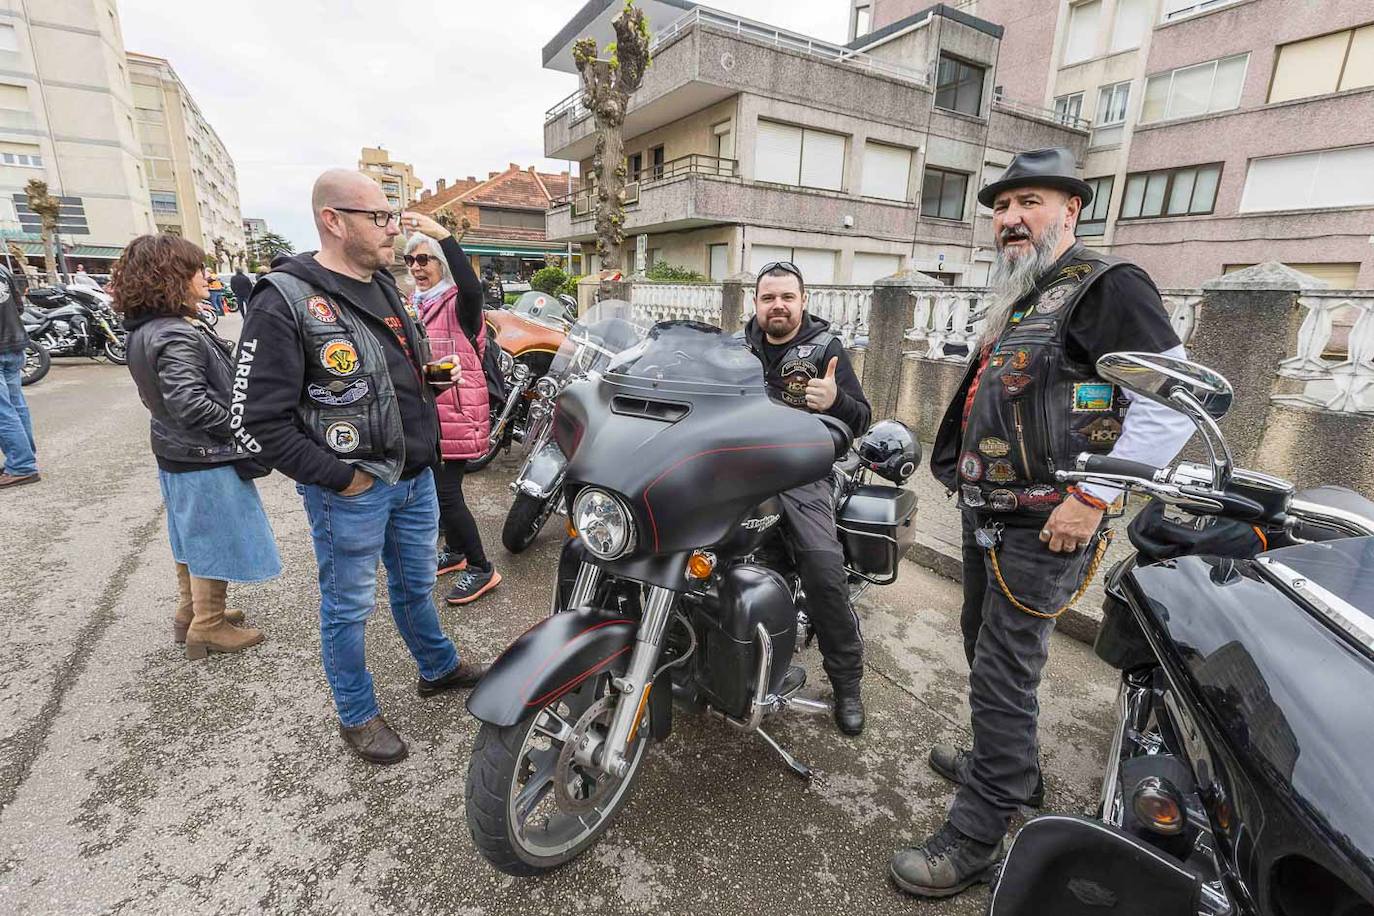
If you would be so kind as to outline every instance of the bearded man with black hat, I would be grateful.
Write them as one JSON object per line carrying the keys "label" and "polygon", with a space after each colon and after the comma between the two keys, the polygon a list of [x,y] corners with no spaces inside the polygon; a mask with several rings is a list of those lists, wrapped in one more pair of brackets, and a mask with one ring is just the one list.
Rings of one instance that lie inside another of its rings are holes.
{"label": "bearded man with black hat", "polygon": [[991,282],[993,299],[967,372],[939,427],[932,453],[932,472],[958,499],[963,517],[963,604],[961,624],[969,672],[973,749],[935,745],[928,762],[938,774],[960,785],[947,819],[922,845],[895,853],[889,874],[900,888],[918,896],[943,897],[988,880],[1001,856],[1010,819],[1022,804],[1041,805],[1044,789],[1038,761],[1037,692],[1056,616],[1076,598],[1099,548],[1105,512],[1120,493],[1101,486],[1065,487],[1055,480],[1055,470],[1071,469],[1078,454],[1092,451],[1162,466],[1172,461],[1194,430],[1184,415],[1119,390],[1096,375],[1096,360],[1104,354],[1124,350],[1185,355],[1153,282],[1137,265],[1084,248],[1075,238],[1078,215],[1092,201],[1092,187],[1075,176],[1075,161],[1069,149],[1053,148],[1020,153],[1000,179],[979,191],[979,202],[991,208],[997,257]]}

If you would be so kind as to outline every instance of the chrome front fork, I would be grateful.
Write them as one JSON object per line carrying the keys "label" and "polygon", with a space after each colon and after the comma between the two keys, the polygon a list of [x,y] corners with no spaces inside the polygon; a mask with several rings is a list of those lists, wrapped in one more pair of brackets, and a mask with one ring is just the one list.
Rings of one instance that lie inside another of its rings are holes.
{"label": "chrome front fork", "polygon": [[676,594],[667,588],[651,587],[638,631],[636,643],[625,676],[612,679],[612,686],[619,695],[606,739],[603,769],[616,778],[623,778],[629,772],[630,760],[626,753],[646,704],[654,670],[661,654],[663,640]]}

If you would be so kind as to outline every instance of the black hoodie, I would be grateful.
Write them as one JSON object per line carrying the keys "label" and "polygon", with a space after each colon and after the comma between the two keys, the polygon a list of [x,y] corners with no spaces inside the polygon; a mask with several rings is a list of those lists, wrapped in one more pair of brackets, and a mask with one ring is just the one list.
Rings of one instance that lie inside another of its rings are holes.
{"label": "black hoodie", "polygon": [[[818,362],[821,367],[827,366],[831,358],[838,358],[835,378],[837,387],[836,400],[825,413],[846,423],[856,438],[868,429],[871,417],[871,407],[854,372],[841,340],[835,336]],[[797,335],[785,344],[777,345],[768,343],[756,319],[751,317],[745,326],[744,335],[751,348],[762,360],[771,395],[781,383],[774,371],[785,352],[830,330],[829,322],[803,312],[801,325]]]}
{"label": "black hoodie", "polygon": [[[304,428],[296,415],[305,381],[305,356],[296,323],[284,298],[265,278],[257,283],[251,295],[253,306],[245,321],[239,345],[255,340],[253,367],[243,414],[243,427],[261,445],[264,462],[299,482],[341,490],[349,486],[355,470]],[[384,350],[404,429],[406,457],[402,478],[410,478],[435,462],[438,456],[438,419],[433,395],[422,381],[423,369],[413,354],[420,352],[415,341],[407,339],[405,347],[390,325],[401,327],[400,311],[404,306],[393,277],[381,270],[372,276],[393,314],[379,315],[349,290],[358,283],[341,283],[337,275],[318,264],[311,252],[294,257],[277,269],[303,280],[350,305],[367,318],[366,326]]]}

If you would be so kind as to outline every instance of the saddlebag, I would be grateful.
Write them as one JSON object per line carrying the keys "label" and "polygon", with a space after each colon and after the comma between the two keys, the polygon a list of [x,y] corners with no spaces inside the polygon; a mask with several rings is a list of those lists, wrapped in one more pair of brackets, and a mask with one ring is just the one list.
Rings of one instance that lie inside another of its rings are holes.
{"label": "saddlebag", "polygon": [[758,565],[744,564],[728,568],[721,574],[718,589],[719,618],[714,616],[701,605],[698,612],[704,624],[705,642],[698,652],[698,680],[717,709],[735,718],[747,717],[754,689],[758,663],[757,626],[762,624],[770,638],[772,659],[769,692],[775,692],[791,663],[796,641],[796,609],[786,583],[777,572]]}
{"label": "saddlebag", "polygon": [[1156,663],[1155,655],[1130,606],[1119,595],[1121,577],[1135,567],[1134,559],[1128,558],[1117,563],[1105,577],[1105,596],[1102,607],[1103,617],[1094,646],[1095,653],[1105,662],[1117,670],[1126,671],[1139,667]]}
{"label": "saddlebag", "polygon": [[840,506],[837,515],[837,527],[849,569],[882,583],[896,578],[898,563],[915,541],[914,517],[918,500],[913,492],[899,487],[876,485],[861,485]]}
{"label": "saddlebag", "polygon": [[1200,891],[1199,879],[1148,845],[1109,825],[1091,819],[1061,815],[1048,815],[1029,820],[1015,838],[991,891],[987,916],[1100,916],[1196,916]]}

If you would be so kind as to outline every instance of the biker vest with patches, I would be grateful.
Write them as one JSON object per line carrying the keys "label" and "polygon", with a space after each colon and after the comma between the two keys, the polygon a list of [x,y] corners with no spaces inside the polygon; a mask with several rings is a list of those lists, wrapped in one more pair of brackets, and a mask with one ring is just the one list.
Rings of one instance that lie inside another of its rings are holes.
{"label": "biker vest with patches", "polygon": [[[805,395],[808,382],[825,375],[825,354],[836,335],[828,332],[823,332],[802,342],[790,345],[773,367],[765,370],[765,380],[771,397],[787,405],[808,410]],[[763,354],[756,351],[756,355],[763,359]]]}
{"label": "biker vest with patches", "polygon": [[[1080,452],[1108,453],[1121,434],[1127,401],[1116,387],[1098,377],[1093,366],[1076,363],[1066,352],[1067,328],[1077,305],[1106,272],[1128,262],[1077,246],[1056,266],[1053,278],[1018,303],[1008,327],[994,345],[977,386],[962,435],[958,463],[959,502],[962,507],[991,512],[1048,515],[1066,496],[1066,487],[1054,479],[1056,469],[1071,469]],[[962,397],[953,409],[963,409]]]}
{"label": "biker vest with patches", "polygon": [[[406,458],[402,418],[383,348],[355,308],[330,296],[302,279],[276,270],[264,278],[280,292],[296,322],[304,354],[305,376],[297,411],[303,426],[338,458],[387,483],[396,484],[405,468]],[[410,339],[423,351],[428,342],[404,310],[400,310]],[[416,354],[422,365],[429,355],[423,352]]]}

